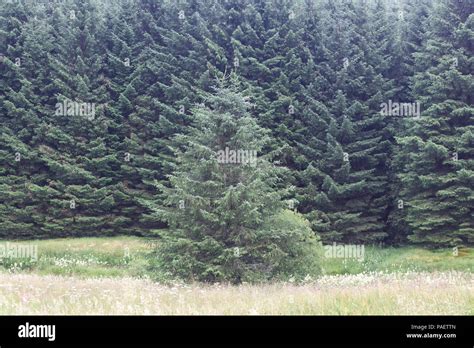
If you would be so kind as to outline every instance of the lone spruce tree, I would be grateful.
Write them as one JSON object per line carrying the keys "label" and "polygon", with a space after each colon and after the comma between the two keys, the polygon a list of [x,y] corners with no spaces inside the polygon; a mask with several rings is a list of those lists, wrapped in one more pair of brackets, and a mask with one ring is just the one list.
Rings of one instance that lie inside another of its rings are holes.
{"label": "lone spruce tree", "polygon": [[194,125],[188,134],[176,136],[176,166],[168,187],[158,185],[165,198],[165,207],[155,208],[156,213],[169,224],[169,229],[160,234],[161,239],[153,260],[159,264],[158,268],[182,279],[210,282],[227,281],[235,283],[268,279],[282,272],[292,272],[298,264],[307,263],[315,259],[313,253],[316,239],[305,219],[285,209],[281,197],[283,193],[275,188],[281,168],[274,166],[261,151],[270,139],[266,130],[260,127],[247,111],[250,105],[233,83],[231,87],[221,87],[205,101],[207,106],[199,106],[193,111]]}

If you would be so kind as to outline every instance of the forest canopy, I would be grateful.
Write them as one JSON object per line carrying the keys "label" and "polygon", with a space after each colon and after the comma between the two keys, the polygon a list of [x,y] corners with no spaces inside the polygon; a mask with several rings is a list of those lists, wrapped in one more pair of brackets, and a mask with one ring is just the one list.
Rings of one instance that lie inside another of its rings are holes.
{"label": "forest canopy", "polygon": [[[253,219],[253,205],[282,204],[297,215],[282,212],[298,226],[305,226],[324,242],[405,244],[416,243],[431,247],[474,245],[474,111],[473,104],[474,22],[473,1],[299,0],[79,1],[7,1],[0,3],[0,238],[20,239],[82,236],[149,235],[173,224],[156,207],[173,203],[179,209],[180,200],[169,179],[187,180],[175,152],[193,141],[210,147],[215,138],[204,138],[213,124],[209,123],[196,138],[196,123],[206,119],[209,110],[223,119],[212,119],[224,138],[232,129],[241,129],[234,145],[221,148],[220,157],[208,158],[202,146],[193,149],[212,162],[189,167],[190,173],[232,158],[232,154],[246,161],[245,175],[263,175],[264,169],[279,172],[271,184],[276,200],[260,203],[258,195],[239,203],[244,215],[229,220],[230,231],[238,233],[239,219]],[[231,193],[204,176],[200,185],[218,200]],[[230,79],[238,91],[224,98],[215,90],[221,82]],[[224,115],[229,107],[244,122],[236,128]]]}

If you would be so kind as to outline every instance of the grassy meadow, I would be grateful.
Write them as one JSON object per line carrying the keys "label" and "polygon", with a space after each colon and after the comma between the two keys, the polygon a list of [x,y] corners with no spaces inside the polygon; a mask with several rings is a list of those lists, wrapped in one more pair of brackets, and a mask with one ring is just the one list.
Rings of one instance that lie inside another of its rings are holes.
{"label": "grassy meadow", "polygon": [[116,237],[112,238],[83,238],[12,242],[38,245],[37,260],[1,258],[0,263],[0,314],[247,314],[309,314],[357,315],[363,314],[474,314],[474,249],[461,249],[456,257],[451,249],[429,250],[411,247],[401,248],[366,247],[364,260],[327,258],[321,258],[321,276],[314,279],[309,278],[301,282],[288,281],[269,284],[244,284],[237,286],[225,284],[210,285],[202,284],[164,283],[153,281],[154,277],[148,272],[146,256],[152,246],[144,239],[133,237]]}
{"label": "grassy meadow", "polygon": [[474,281],[471,274],[457,272],[421,273],[387,274],[379,273],[352,275],[341,275],[323,276],[319,279],[301,284],[281,283],[258,285],[247,284],[236,286],[221,284],[216,285],[188,284],[162,285],[145,279],[127,278],[106,278],[82,279],[77,277],[43,276],[32,274],[0,274],[0,314],[110,314],[139,315],[144,314],[177,315],[219,314],[232,315],[275,315],[279,314],[298,315],[326,314],[330,315],[407,314],[425,314],[429,315],[442,314],[474,314]]}

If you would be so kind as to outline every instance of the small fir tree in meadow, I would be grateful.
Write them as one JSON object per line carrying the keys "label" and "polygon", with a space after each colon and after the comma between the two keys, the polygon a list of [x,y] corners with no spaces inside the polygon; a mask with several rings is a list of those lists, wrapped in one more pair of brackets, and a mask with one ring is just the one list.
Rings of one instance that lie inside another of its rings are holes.
{"label": "small fir tree in meadow", "polygon": [[170,187],[158,185],[164,194],[166,206],[154,209],[158,215],[169,223],[170,228],[161,234],[161,239],[154,260],[159,266],[175,276],[189,280],[210,281],[230,281],[236,283],[270,278],[282,272],[294,272],[306,258],[310,256],[316,241],[307,221],[292,212],[284,210],[284,204],[281,199],[282,191],[275,189],[281,169],[273,165],[261,151],[269,140],[268,131],[260,127],[248,112],[250,104],[234,85],[226,88],[221,87],[206,100],[206,105],[194,109],[194,125],[187,134],[176,136],[176,168],[170,178]]}

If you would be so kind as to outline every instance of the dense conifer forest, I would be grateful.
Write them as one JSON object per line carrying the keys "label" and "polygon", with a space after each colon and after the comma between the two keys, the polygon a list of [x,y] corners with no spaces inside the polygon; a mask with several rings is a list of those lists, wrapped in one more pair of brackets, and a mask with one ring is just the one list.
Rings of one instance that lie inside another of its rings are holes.
{"label": "dense conifer forest", "polygon": [[[74,0],[52,1],[4,0],[0,6],[0,238],[15,239],[126,235],[151,236],[172,226],[194,236],[203,233],[207,238],[193,237],[199,247],[168,242],[166,251],[215,249],[219,241],[238,254],[237,244],[254,251],[278,242],[291,245],[296,228],[309,244],[313,235],[325,243],[418,244],[428,247],[465,246],[474,245],[474,78],[474,2],[469,0],[415,1],[365,0],[197,0],[177,1],[155,0],[131,1]],[[278,254],[266,252],[274,264],[279,262]],[[288,209],[276,217],[271,214],[284,206]],[[257,228],[263,222],[279,228]],[[163,232],[162,238],[174,238]]]}

